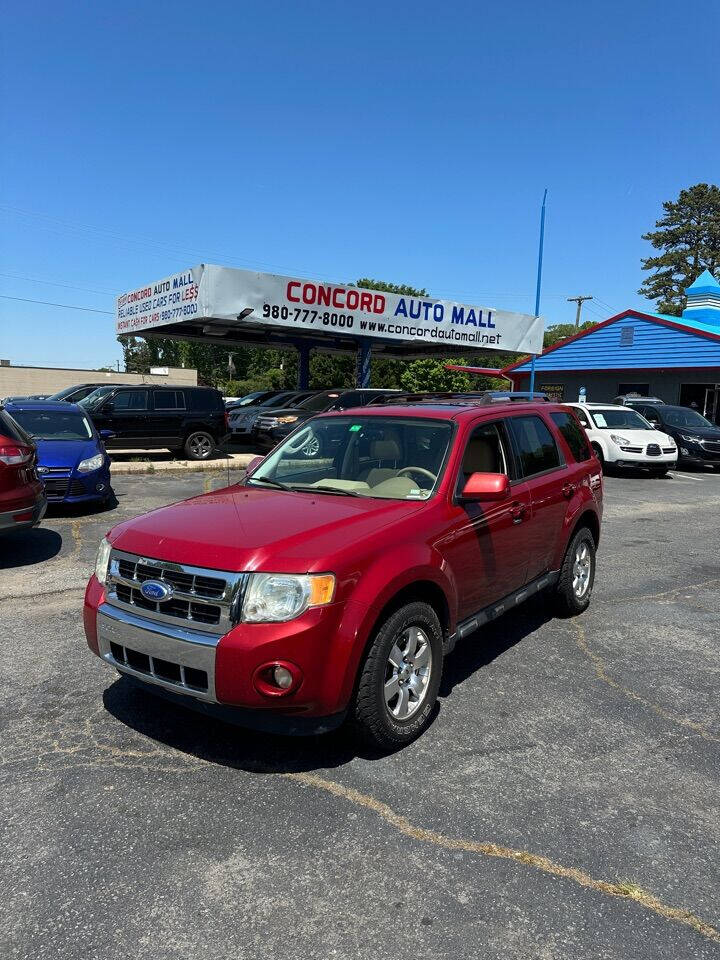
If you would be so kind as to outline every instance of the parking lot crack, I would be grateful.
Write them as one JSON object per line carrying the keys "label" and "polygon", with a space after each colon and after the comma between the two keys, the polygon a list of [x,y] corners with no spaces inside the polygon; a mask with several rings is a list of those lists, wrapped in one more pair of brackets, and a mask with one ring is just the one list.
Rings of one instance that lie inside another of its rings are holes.
{"label": "parking lot crack", "polygon": [[582,887],[610,897],[633,901],[645,909],[669,921],[684,924],[710,940],[720,943],[720,931],[688,910],[667,905],[653,894],[632,883],[597,880],[582,870],[557,863],[542,855],[489,842],[451,837],[429,829],[417,826],[383,802],[358,790],[309,772],[293,772],[282,775],[307,787],[319,789],[353,804],[372,811],[393,828],[409,838],[453,851],[461,851],[510,861],[574,883]]}
{"label": "parking lot crack", "polygon": [[597,678],[602,682],[634,702],[641,705],[663,719],[691,730],[707,742],[720,743],[720,736],[715,735],[702,724],[687,718],[675,714],[669,711],[628,687],[611,676],[607,671],[605,663],[602,659],[589,645],[583,626],[575,622],[575,638],[578,647],[592,665]]}

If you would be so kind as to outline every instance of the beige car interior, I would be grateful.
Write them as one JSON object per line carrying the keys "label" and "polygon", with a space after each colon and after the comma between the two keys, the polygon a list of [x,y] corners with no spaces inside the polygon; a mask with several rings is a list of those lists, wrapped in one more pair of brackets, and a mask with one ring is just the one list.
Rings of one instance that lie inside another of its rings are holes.
{"label": "beige car interior", "polygon": [[[373,440],[370,444],[370,459],[378,463],[377,467],[369,468],[358,480],[328,479],[317,481],[312,486],[343,489],[374,497],[386,497],[392,499],[421,499],[429,495],[430,489],[418,486],[418,476],[413,476],[413,467],[397,467],[402,459],[402,451],[398,439],[388,435],[385,439]],[[422,468],[417,468],[428,481],[435,476]]]}

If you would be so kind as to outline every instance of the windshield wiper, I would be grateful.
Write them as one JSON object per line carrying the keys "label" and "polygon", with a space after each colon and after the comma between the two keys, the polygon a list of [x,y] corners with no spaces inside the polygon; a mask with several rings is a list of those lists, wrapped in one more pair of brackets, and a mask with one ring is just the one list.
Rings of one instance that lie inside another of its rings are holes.
{"label": "windshield wiper", "polygon": [[256,477],[253,476],[246,478],[246,482],[267,483],[279,489],[289,491],[293,489],[291,487],[279,481],[265,477]]}
{"label": "windshield wiper", "polygon": [[[359,497],[363,495],[355,491],[342,488],[338,488],[328,485],[315,486],[315,485],[306,484],[301,486],[308,492],[319,491],[348,496]],[[292,489],[300,489],[300,485],[295,485]]]}

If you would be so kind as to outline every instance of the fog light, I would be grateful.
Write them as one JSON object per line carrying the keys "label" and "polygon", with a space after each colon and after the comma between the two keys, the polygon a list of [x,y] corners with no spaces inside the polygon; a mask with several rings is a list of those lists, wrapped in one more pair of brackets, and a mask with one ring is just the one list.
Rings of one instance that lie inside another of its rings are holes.
{"label": "fog light", "polygon": [[282,660],[263,664],[256,669],[253,676],[253,684],[256,690],[265,697],[275,698],[289,696],[296,692],[303,682],[302,670],[294,663]]}
{"label": "fog light", "polygon": [[687,448],[682,447],[681,446],[680,451],[683,456],[689,456],[689,452]]}
{"label": "fog light", "polygon": [[96,484],[96,491],[98,492],[102,492],[105,488],[105,484],[103,483],[100,483]]}
{"label": "fog light", "polygon": [[286,668],[282,666],[275,666],[273,670],[273,679],[276,685],[281,689],[285,690],[289,689],[293,682],[293,677],[290,671]]}

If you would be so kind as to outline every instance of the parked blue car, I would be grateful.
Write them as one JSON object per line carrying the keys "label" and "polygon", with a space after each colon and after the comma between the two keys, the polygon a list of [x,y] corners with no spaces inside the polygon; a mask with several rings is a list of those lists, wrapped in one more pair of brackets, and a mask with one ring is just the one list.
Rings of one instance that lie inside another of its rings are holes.
{"label": "parked blue car", "polygon": [[61,401],[35,401],[23,400],[6,404],[5,409],[32,438],[37,448],[37,472],[44,485],[48,502],[70,504],[94,501],[107,502],[113,495],[110,479],[110,462],[100,436],[82,406]]}

